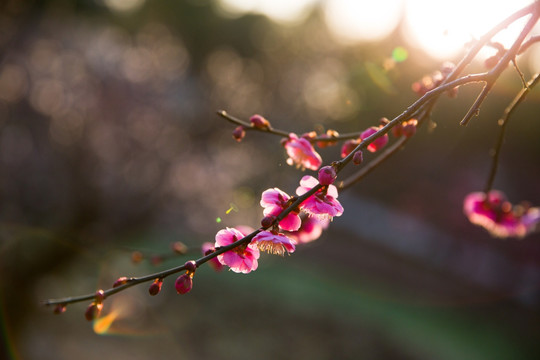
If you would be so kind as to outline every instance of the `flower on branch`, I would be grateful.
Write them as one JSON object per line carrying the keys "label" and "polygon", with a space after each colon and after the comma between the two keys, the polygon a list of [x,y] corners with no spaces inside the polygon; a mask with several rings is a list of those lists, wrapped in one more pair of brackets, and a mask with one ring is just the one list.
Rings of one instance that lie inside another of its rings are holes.
{"label": "flower on branch", "polygon": [[282,143],[286,150],[289,157],[287,160],[287,164],[291,165],[295,164],[303,169],[317,170],[322,165],[322,158],[315,150],[309,141],[303,137],[299,138],[296,134],[290,133],[288,139],[285,139]]}
{"label": "flower on branch", "polygon": [[[383,147],[388,143],[388,136],[389,135],[385,134],[384,135],[376,139],[367,146],[367,150],[371,152],[375,152],[382,148]],[[375,133],[379,131],[379,128],[373,126],[367,129],[363,132],[361,134],[361,139],[364,140]]]}
{"label": "flower on branch", "polygon": [[[222,270],[224,266],[223,265],[217,258],[216,256],[208,261],[209,265],[216,271],[218,272]],[[214,252],[215,250],[214,246],[212,243],[208,242],[204,242],[202,245],[202,252],[205,256],[210,254]]]}
{"label": "flower on branch", "polygon": [[351,140],[348,140],[343,143],[341,150],[341,158],[345,158],[347,156],[359,145],[362,140],[360,139],[355,139]]}
{"label": "flower on branch", "polygon": [[295,245],[293,241],[288,237],[282,233],[278,233],[273,231],[262,231],[253,238],[253,242],[257,244],[258,248],[262,251],[266,251],[270,254],[275,254],[282,255],[286,252],[291,253],[295,251]]}
{"label": "flower on branch", "polygon": [[540,221],[540,208],[532,208],[526,205],[518,205],[514,206],[508,202],[504,193],[496,190],[491,190],[487,195],[482,192],[475,192],[466,196],[464,200],[464,212],[471,223],[481,226],[487,230],[493,236],[502,238],[511,237],[522,237],[536,230]]}
{"label": "flower on branch", "polygon": [[[257,269],[258,265],[258,259],[260,255],[259,250],[255,243],[245,244],[236,247],[216,257],[221,264],[229,266],[232,271],[239,273],[248,273]],[[234,228],[227,228],[219,231],[215,237],[215,248],[226,246],[231,244],[244,237],[244,236],[241,232]]]}
{"label": "flower on branch", "polygon": [[[264,209],[263,213],[265,217],[270,216],[277,216],[292,203],[293,199],[288,194],[277,188],[265,190],[262,194],[260,204]],[[279,226],[283,229],[289,231],[297,231],[301,224],[301,220],[298,215],[298,211],[291,211],[280,221]]]}
{"label": "flower on branch", "polygon": [[[333,220],[331,219],[336,216],[341,216],[343,212],[343,208],[337,199],[338,195],[337,189],[333,184],[324,186],[314,194],[304,201],[300,206],[300,208],[311,216],[315,216],[321,219]],[[301,180],[300,185],[296,191],[297,195],[301,196],[319,184],[317,180],[314,177],[305,175]]]}

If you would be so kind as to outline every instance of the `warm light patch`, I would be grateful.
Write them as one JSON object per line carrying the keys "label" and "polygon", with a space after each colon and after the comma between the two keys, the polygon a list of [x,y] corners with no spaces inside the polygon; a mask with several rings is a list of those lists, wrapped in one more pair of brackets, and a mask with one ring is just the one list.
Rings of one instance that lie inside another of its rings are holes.
{"label": "warm light patch", "polygon": [[107,334],[114,321],[116,320],[119,315],[119,311],[112,311],[107,315],[102,317],[95,320],[93,324],[93,329],[95,333],[99,335],[103,335]]}
{"label": "warm light patch", "polygon": [[[411,46],[422,49],[435,58],[444,59],[449,59],[457,55],[464,50],[466,43],[481,36],[498,23],[511,14],[529,3],[529,0],[521,0],[498,2],[494,2],[490,0],[456,0],[449,2],[426,0],[406,0],[404,33]],[[497,35],[493,40],[499,42],[508,47],[518,34],[525,19],[522,19]]]}
{"label": "warm light patch", "polygon": [[402,15],[403,0],[359,0],[355,1],[345,0],[327,0],[324,5],[325,17],[327,23],[331,31],[341,40],[345,42],[372,41],[377,41],[389,35],[398,25]]}

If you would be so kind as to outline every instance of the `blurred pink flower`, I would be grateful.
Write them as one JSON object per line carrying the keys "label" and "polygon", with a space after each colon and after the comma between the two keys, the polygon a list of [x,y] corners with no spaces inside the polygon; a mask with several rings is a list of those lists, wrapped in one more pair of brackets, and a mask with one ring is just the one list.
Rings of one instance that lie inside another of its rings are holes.
{"label": "blurred pink flower", "polygon": [[[388,142],[388,136],[389,135],[385,134],[384,135],[376,139],[367,146],[367,150],[371,152],[375,152],[385,146]],[[361,139],[364,140],[375,133],[380,130],[378,128],[373,126],[367,129],[363,132],[361,134]]]}
{"label": "blurred pink flower", "polygon": [[306,168],[315,171],[322,165],[322,158],[315,150],[309,141],[304,138],[299,138],[295,133],[290,133],[288,139],[283,142],[285,148],[289,157],[287,160],[287,164],[291,165],[296,164],[297,167]]}
{"label": "blurred pink flower", "polygon": [[[216,258],[218,257],[215,257],[208,261],[208,262],[211,267],[216,271],[221,271],[224,267],[222,263]],[[202,251],[204,255],[207,255],[215,251],[214,245],[212,243],[208,242],[204,242],[202,245]]]}
{"label": "blurred pink flower", "polygon": [[[258,265],[258,259],[260,255],[259,250],[255,244],[251,243],[246,245],[241,245],[224,253],[217,256],[217,258],[221,264],[229,266],[232,271],[239,273],[248,273],[257,269]],[[234,228],[221,229],[216,235],[215,240],[215,248],[226,246],[231,244],[244,237],[242,233]]]}
{"label": "blurred pink flower", "polygon": [[286,234],[298,244],[302,244],[314,241],[320,237],[324,229],[328,228],[329,222],[327,219],[321,219],[314,217],[310,216],[306,216],[302,221],[301,227],[296,231]]}
{"label": "blurred pink flower", "polygon": [[[305,200],[300,206],[300,208],[310,215],[315,216],[321,219],[327,219],[331,220],[335,216],[340,216],[343,212],[343,208],[337,199],[338,195],[337,188],[333,185],[327,185]],[[306,175],[301,179],[300,184],[296,191],[297,195],[301,196],[319,184],[318,182],[314,177]]]}
{"label": "blurred pink flower", "polygon": [[[262,194],[260,204],[264,209],[263,214],[266,216],[278,216],[283,210],[289,206],[290,196],[278,188],[266,189]],[[295,231],[301,226],[301,220],[299,217],[297,212],[292,211],[280,221],[279,226],[283,229],[289,231]]]}
{"label": "blurred pink flower", "polygon": [[291,253],[295,251],[295,246],[293,241],[285,235],[281,233],[274,232],[268,231],[262,231],[255,236],[253,240],[261,251],[265,251],[271,254],[275,254],[282,255],[286,252]]}
{"label": "blurred pink flower", "polygon": [[463,206],[464,212],[471,223],[484,227],[491,235],[502,238],[511,237],[523,237],[529,233],[536,230],[540,221],[540,210],[537,208],[532,208],[521,205],[513,206],[508,202],[504,193],[496,190],[492,190],[487,195],[482,192],[475,192],[470,194],[465,197]]}

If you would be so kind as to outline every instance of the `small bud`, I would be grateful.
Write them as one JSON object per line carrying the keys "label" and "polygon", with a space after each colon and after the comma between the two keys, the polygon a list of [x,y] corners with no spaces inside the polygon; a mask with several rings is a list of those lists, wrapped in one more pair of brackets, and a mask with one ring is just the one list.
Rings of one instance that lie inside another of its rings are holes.
{"label": "small bud", "polygon": [[363,161],[363,154],[361,150],[359,150],[353,155],[353,159],[352,160],[355,165],[360,165]]}
{"label": "small bud", "polygon": [[54,314],[61,314],[65,312],[66,310],[66,305],[64,304],[57,304],[53,311]]}
{"label": "small bud", "polygon": [[194,273],[196,271],[197,267],[196,262],[192,260],[188,261],[184,264],[186,270],[190,273]]}
{"label": "small bud", "polygon": [[120,277],[114,282],[113,287],[114,288],[115,288],[119,286],[126,284],[128,282],[128,278],[126,277]]}
{"label": "small bud", "polygon": [[[335,138],[339,136],[339,133],[336,131],[331,129],[327,129],[326,134],[321,135],[320,138],[328,139],[331,138]],[[335,141],[320,141],[316,143],[319,148],[324,148],[330,146],[336,145],[338,143]]]}
{"label": "small bud", "polygon": [[318,135],[317,134],[315,131],[310,131],[312,132],[308,132],[301,135],[301,139],[302,138],[309,140],[314,138]]}
{"label": "small bud", "polygon": [[97,318],[100,314],[103,307],[102,303],[97,304],[95,303],[91,303],[88,307],[85,312],[85,318],[89,321],[91,321]]}
{"label": "small bud", "polygon": [[267,215],[269,216],[265,216],[261,221],[261,225],[263,228],[267,228],[271,226],[276,219],[276,216],[272,215]]}
{"label": "small bud", "polygon": [[232,134],[234,139],[239,142],[245,137],[245,131],[243,126],[238,126],[233,130],[233,134]]}
{"label": "small bud", "polygon": [[337,176],[335,168],[332,166],[325,166],[319,170],[318,175],[318,179],[320,184],[323,185],[328,185],[332,184],[335,180]]}
{"label": "small bud", "polygon": [[153,296],[157,295],[161,290],[162,285],[163,281],[161,278],[156,278],[150,286],[149,289],[149,294]]}
{"label": "small bud", "polygon": [[260,115],[256,114],[257,115],[253,115],[250,119],[250,121],[253,127],[260,129],[269,129],[270,127],[270,122]]}
{"label": "small bud", "polygon": [[386,117],[382,117],[379,121],[380,121],[380,125],[383,126],[387,125],[390,121]]}
{"label": "small bud", "polygon": [[401,123],[396,125],[391,129],[391,131],[394,137],[398,138],[402,136],[403,134],[403,126]]}
{"label": "small bud", "polygon": [[139,251],[134,251],[131,256],[132,262],[136,264],[141,262],[143,258],[143,254]]}
{"label": "small bud", "polygon": [[402,131],[404,136],[408,138],[412,136],[416,133],[416,128],[418,121],[415,119],[411,119],[403,124],[403,128]]}
{"label": "small bud", "polygon": [[179,241],[177,241],[171,244],[171,249],[176,253],[182,255],[186,253],[187,253],[187,246],[183,243]]}
{"label": "small bud", "polygon": [[192,290],[192,278],[191,276],[187,274],[182,274],[184,275],[179,276],[176,281],[175,283],[175,287],[178,294],[185,294]]}
{"label": "small bud", "polygon": [[95,296],[95,300],[98,304],[102,303],[105,298],[105,292],[101,289],[97,291],[96,290]]}

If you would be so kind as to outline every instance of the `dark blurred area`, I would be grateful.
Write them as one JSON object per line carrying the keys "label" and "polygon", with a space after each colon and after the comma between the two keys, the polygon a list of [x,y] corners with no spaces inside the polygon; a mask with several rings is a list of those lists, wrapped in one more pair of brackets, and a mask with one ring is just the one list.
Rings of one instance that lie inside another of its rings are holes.
{"label": "dark blurred area", "polygon": [[[406,43],[399,26],[384,40],[344,45],[326,28],[322,6],[313,5],[304,20],[289,24],[278,23],[261,14],[227,15],[217,0],[155,1],[133,0],[26,1],[8,0],[0,5],[0,313],[3,355],[7,359],[211,359],[534,359],[540,352],[540,235],[501,241],[469,223],[461,211],[464,195],[482,189],[489,170],[490,151],[497,136],[497,119],[521,87],[519,76],[510,69],[501,78],[477,117],[465,129],[458,124],[480,89],[479,85],[461,88],[456,99],[442,98],[434,112],[435,129],[421,128],[406,148],[351,190],[339,194],[345,211],[318,240],[283,258],[262,254],[259,269],[252,274],[214,273],[208,266],[197,271],[192,292],[184,296],[174,294],[173,278],[167,278],[161,295],[150,297],[144,284],[109,298],[104,306],[111,322],[102,330],[84,320],[85,303],[70,305],[60,317],[39,303],[44,299],[91,293],[99,288],[109,288],[118,277],[149,274],[200,256],[199,247],[220,229],[241,224],[257,227],[262,214],[259,204],[261,191],[274,186],[293,194],[303,173],[285,164],[286,156],[278,137],[250,132],[240,144],[231,138],[233,127],[215,114],[219,108],[244,119],[256,113],[266,116],[276,128],[299,133],[315,130],[359,131],[400,113],[417,98],[410,85],[442,64]],[[536,87],[511,119],[495,184],[514,203],[524,200],[540,206],[539,125],[540,91]],[[168,254],[171,242],[182,241],[193,251],[155,264],[147,260],[154,254]],[[339,157],[338,146],[320,150],[326,164]],[[406,61],[392,61],[392,52],[399,46],[409,50]],[[518,60],[526,77],[531,76],[527,55]],[[132,251],[140,251],[146,257],[139,265],[131,262]],[[480,63],[473,63],[469,71],[483,71]]]}

